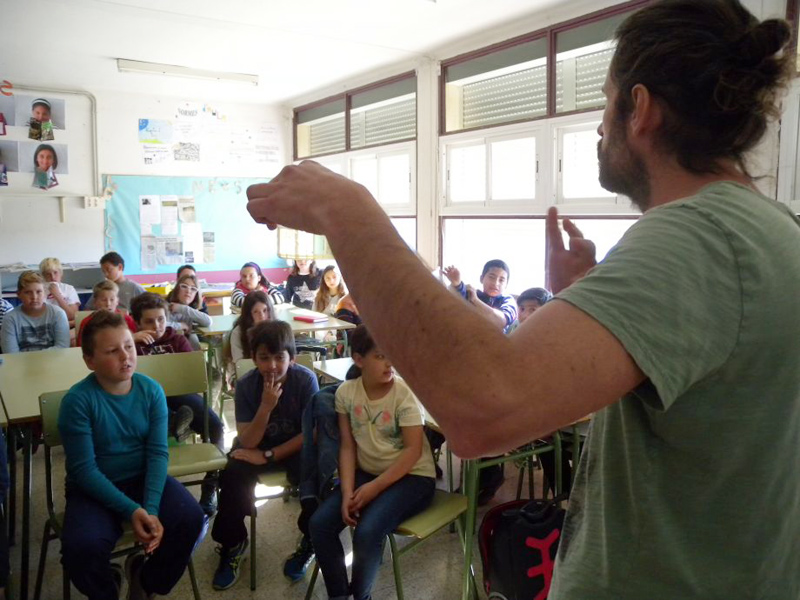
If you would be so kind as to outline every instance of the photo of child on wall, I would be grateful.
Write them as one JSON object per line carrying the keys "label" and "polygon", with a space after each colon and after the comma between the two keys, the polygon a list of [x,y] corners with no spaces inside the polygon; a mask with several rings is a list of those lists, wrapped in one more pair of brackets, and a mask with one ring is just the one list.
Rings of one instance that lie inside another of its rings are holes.
{"label": "photo of child on wall", "polygon": [[32,186],[33,187],[45,190],[57,186],[58,182],[55,173],[58,166],[58,158],[55,150],[51,145],[45,144],[40,144],[37,148],[34,154],[34,176]]}
{"label": "photo of child on wall", "polygon": [[29,124],[29,133],[28,138],[36,140],[49,141],[54,139],[52,118],[51,120],[52,108],[51,102],[44,98],[35,98],[31,104],[31,114]]}

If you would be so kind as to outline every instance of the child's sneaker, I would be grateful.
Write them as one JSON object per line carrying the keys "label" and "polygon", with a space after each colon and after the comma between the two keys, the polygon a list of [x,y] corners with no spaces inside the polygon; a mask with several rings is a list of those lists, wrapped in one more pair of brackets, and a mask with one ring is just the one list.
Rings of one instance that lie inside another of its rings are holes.
{"label": "child's sneaker", "polygon": [[284,574],[288,579],[294,583],[302,579],[315,555],[311,542],[304,534],[295,552],[285,561],[284,568]]}
{"label": "child's sneaker", "polygon": [[246,552],[248,545],[248,539],[246,539],[235,547],[227,549],[220,546],[215,550],[220,554],[220,560],[219,565],[214,575],[212,585],[215,590],[224,590],[233,586],[239,578],[242,563],[246,557]]}
{"label": "child's sneaker", "polygon": [[175,412],[171,414],[168,425],[168,430],[169,434],[174,436],[177,441],[181,443],[188,439],[193,433],[190,426],[194,418],[194,414],[192,410],[189,406],[183,405],[178,408]]}
{"label": "child's sneaker", "polygon": [[211,485],[203,484],[199,503],[205,515],[211,518],[216,514],[218,506],[216,488],[212,483]]}
{"label": "child's sneaker", "polygon": [[145,556],[138,552],[128,556],[125,562],[125,572],[128,584],[127,600],[149,600],[154,598],[154,594],[147,594],[141,584],[141,571],[145,561]]}

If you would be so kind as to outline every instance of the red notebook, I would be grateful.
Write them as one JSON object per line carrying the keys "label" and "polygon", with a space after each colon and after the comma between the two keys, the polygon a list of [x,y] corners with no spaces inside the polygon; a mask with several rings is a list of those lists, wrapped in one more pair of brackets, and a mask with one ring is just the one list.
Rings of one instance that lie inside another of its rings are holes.
{"label": "red notebook", "polygon": [[292,318],[297,321],[312,323],[325,321],[329,318],[324,315],[316,316],[296,315]]}

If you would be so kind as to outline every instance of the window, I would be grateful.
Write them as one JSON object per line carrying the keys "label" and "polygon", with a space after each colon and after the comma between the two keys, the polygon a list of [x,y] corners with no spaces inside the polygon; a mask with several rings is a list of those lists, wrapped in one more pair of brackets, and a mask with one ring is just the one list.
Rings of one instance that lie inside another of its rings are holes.
{"label": "window", "polygon": [[650,0],[633,0],[591,14],[457,57],[442,62],[442,75],[440,79],[440,134],[446,134],[550,117],[560,114],[602,108],[606,102],[601,90],[614,50],[613,34],[620,23]]}
{"label": "window", "polygon": [[604,19],[561,31],[556,32],[556,66],[555,107],[557,113],[596,108],[605,106],[605,98],[601,90],[614,52],[613,34],[616,29],[630,13],[622,13]]}
{"label": "window", "polygon": [[547,110],[547,40],[542,38],[521,43],[480,56],[462,61],[455,60],[443,66],[446,121],[444,131],[451,132],[529,119],[544,116]]}
{"label": "window", "polygon": [[409,247],[412,250],[416,251],[417,245],[417,230],[416,232],[417,220],[413,217],[407,217],[403,218],[393,218],[390,220],[401,237]]}
{"label": "window", "polygon": [[383,150],[367,153],[363,152],[351,154],[349,160],[350,168],[349,177],[365,186],[378,201],[382,205],[386,208],[413,208],[413,190],[412,186],[413,176],[414,157],[413,144],[397,149]]}
{"label": "window", "polygon": [[[297,159],[346,151],[353,149],[377,146],[416,138],[416,77],[412,72],[348,92],[340,96],[294,109],[295,143],[295,158]],[[349,129],[346,124],[349,118]]]}
{"label": "window", "polygon": [[[443,233],[442,266],[455,265],[460,269],[463,281],[474,286],[480,286],[479,281],[483,265],[489,260],[499,258],[509,264],[510,274],[508,292],[517,295],[529,287],[545,287],[545,222],[543,218],[521,218],[469,219],[444,217],[442,221]],[[596,257],[599,262],[634,223],[636,219],[592,219],[582,218],[573,220],[587,239],[591,239],[596,245]],[[565,244],[568,238],[565,233]]]}
{"label": "window", "polygon": [[339,98],[296,112],[296,157],[301,158],[344,151],[346,145],[345,134],[345,98]]}
{"label": "window", "polygon": [[597,129],[599,122],[580,123],[582,124],[557,127],[557,204],[609,203],[609,199],[616,199],[617,195],[602,188],[599,182],[599,168],[597,146],[600,139]]}
{"label": "window", "polygon": [[479,207],[527,205],[530,209],[539,196],[537,192],[538,176],[538,145],[540,130],[531,130],[529,126],[526,131],[478,138],[468,138],[464,141],[449,141],[443,146],[445,206]]}

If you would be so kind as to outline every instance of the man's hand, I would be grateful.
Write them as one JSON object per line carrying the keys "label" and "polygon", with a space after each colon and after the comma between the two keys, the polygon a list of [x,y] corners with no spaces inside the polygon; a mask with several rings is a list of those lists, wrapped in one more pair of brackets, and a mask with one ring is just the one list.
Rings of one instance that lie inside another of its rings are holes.
{"label": "man's hand", "polygon": [[153,344],[155,341],[155,336],[156,332],[152,330],[141,330],[132,335],[135,342],[147,345]]}
{"label": "man's hand", "polygon": [[569,251],[565,248],[561,232],[558,223],[558,213],[556,207],[551,207],[548,211],[546,223],[546,239],[547,273],[548,285],[554,295],[584,276],[596,265],[594,243],[584,238],[580,230],[568,219],[563,219],[563,226],[569,237]]}
{"label": "man's hand", "polygon": [[280,173],[268,183],[252,185],[247,189],[248,203],[247,208],[255,222],[267,224],[270,229],[275,229],[277,224],[317,234],[325,234],[331,225],[330,215],[344,212],[358,215],[370,210],[381,210],[365,187],[330,170],[313,161],[305,161],[298,165],[285,166]]}
{"label": "man's hand", "polygon": [[460,270],[454,266],[451,265],[444,268],[443,271],[444,274],[453,286],[457,286],[461,283],[461,279]]}
{"label": "man's hand", "polygon": [[240,448],[231,452],[231,457],[251,464],[258,465],[266,464],[267,460],[263,451],[257,448],[253,449],[248,449]]}
{"label": "man's hand", "polygon": [[481,302],[477,295],[475,288],[471,285],[465,285],[466,296],[466,300],[471,303],[476,305]]}
{"label": "man's hand", "polygon": [[135,539],[144,546],[145,552],[149,554],[155,551],[160,544],[163,536],[163,527],[157,516],[148,514],[144,508],[137,508],[131,516],[131,523]]}
{"label": "man's hand", "polygon": [[265,376],[264,381],[261,402],[269,411],[271,411],[275,408],[282,393],[282,385],[280,382],[276,382],[273,374],[268,380]]}
{"label": "man's hand", "polygon": [[361,510],[365,507],[378,495],[379,491],[373,480],[357,488],[352,495],[349,508],[352,514],[355,514],[356,517],[360,516]]}

